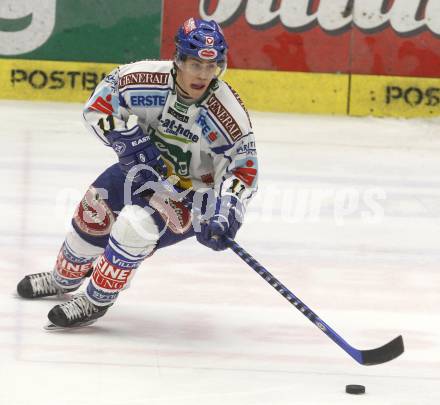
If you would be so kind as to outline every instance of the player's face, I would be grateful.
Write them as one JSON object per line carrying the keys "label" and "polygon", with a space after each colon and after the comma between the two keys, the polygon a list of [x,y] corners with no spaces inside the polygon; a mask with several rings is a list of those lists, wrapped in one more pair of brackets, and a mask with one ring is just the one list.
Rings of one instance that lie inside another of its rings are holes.
{"label": "player's face", "polygon": [[201,97],[207,89],[210,83],[219,73],[219,68],[216,61],[205,61],[190,57],[178,64],[179,69],[177,71],[177,81],[180,87],[193,99],[197,99]]}

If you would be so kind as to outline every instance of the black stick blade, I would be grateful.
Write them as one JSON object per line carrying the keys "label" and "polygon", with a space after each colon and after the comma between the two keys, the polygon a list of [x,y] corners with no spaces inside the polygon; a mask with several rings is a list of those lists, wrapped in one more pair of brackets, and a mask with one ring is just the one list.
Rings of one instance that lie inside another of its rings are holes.
{"label": "black stick blade", "polygon": [[404,352],[404,348],[403,339],[401,335],[384,345],[378,348],[370,350],[363,350],[362,353],[362,365],[375,365],[384,363],[392,360],[399,356]]}

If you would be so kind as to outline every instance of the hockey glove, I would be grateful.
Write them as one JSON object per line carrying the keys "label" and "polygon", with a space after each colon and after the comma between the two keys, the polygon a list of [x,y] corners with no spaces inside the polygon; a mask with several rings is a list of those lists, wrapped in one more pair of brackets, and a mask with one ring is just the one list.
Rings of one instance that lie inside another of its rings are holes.
{"label": "hockey glove", "polygon": [[[130,173],[130,177],[136,183],[144,183],[150,181],[157,181],[160,176],[165,176],[167,172],[166,167],[160,155],[160,152],[151,140],[150,136],[143,133],[140,127],[136,126],[128,130],[118,131],[112,131],[108,133],[107,137],[112,147],[118,156],[119,160],[119,165],[122,171],[126,175]],[[134,168],[132,172],[129,171]]]}
{"label": "hockey glove", "polygon": [[220,197],[217,197],[214,215],[209,219],[201,223],[200,228],[200,232],[196,233],[197,240],[204,245],[207,246],[216,251],[224,250],[228,247],[225,240],[225,237],[234,238],[243,221],[244,212],[244,208],[241,202],[235,196],[224,196]]}

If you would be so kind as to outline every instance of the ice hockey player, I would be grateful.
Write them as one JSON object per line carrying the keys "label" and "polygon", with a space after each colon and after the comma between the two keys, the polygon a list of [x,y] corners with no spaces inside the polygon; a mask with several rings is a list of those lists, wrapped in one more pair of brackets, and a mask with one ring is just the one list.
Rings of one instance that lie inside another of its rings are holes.
{"label": "ice hockey player", "polygon": [[27,275],[18,283],[17,292],[23,298],[36,298],[58,295],[75,291],[87,280],[86,288],[66,302],[51,308],[48,329],[66,328],[89,325],[104,315],[117,298],[120,291],[127,288],[139,265],[156,251],[193,236],[201,243],[215,250],[226,249],[225,237],[234,238],[243,220],[245,208],[257,189],[257,160],[254,137],[248,114],[237,93],[219,78],[226,71],[228,47],[221,29],[216,22],[190,18],[179,28],[175,38],[176,51],[173,61],[155,61],[145,60],[121,66],[110,73],[97,87],[85,106],[83,114],[87,127],[116,152],[118,162],[106,169],[91,185],[75,211],[71,227],[60,250],[53,271]]}

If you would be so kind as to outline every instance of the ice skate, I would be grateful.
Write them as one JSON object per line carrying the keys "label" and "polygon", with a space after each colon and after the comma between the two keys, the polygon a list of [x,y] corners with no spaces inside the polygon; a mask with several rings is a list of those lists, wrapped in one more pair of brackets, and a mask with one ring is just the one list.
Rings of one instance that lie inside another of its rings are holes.
{"label": "ice skate", "polygon": [[105,314],[111,305],[103,306],[96,306],[88,299],[84,293],[79,293],[70,300],[62,304],[54,306],[48,314],[49,322],[45,327],[46,330],[52,330],[72,328],[81,327],[90,325]]}
{"label": "ice skate", "polygon": [[43,272],[39,273],[27,275],[18,283],[17,287],[17,291],[18,295],[24,298],[38,298],[52,296],[61,296],[65,293],[71,292],[75,291],[78,287],[71,289],[64,289],[56,284],[54,280],[51,272]]}

